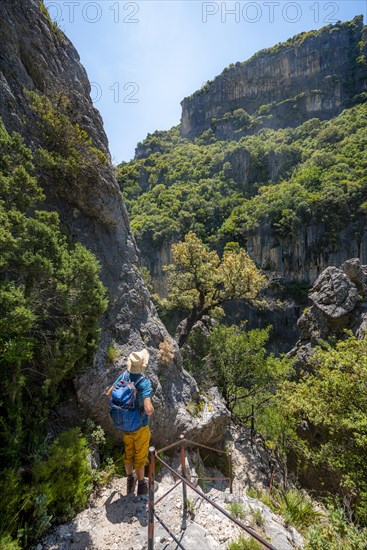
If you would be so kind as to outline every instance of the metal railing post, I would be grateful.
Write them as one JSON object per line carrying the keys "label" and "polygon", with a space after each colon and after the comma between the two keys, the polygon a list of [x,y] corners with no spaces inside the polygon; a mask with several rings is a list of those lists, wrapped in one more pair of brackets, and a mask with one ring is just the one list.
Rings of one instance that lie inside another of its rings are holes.
{"label": "metal railing post", "polygon": [[155,474],[155,447],[151,446],[149,449],[149,481],[148,504],[148,550],[154,550],[154,496]]}
{"label": "metal railing post", "polygon": [[[180,451],[181,467],[181,473],[184,480],[186,479],[186,475],[185,454],[185,442],[184,440],[185,438],[183,434],[180,435],[181,447]],[[183,497],[183,514],[184,516],[182,525],[183,529],[186,529],[187,502],[187,487],[185,481],[182,481]]]}

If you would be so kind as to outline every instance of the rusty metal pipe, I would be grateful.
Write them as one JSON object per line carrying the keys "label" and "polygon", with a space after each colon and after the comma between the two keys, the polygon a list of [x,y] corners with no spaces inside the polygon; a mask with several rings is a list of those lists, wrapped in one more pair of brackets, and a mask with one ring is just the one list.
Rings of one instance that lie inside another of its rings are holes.
{"label": "rusty metal pipe", "polygon": [[177,545],[178,546],[183,550],[185,550],[184,546],[183,546],[177,538],[172,532],[162,519],[154,512],[154,514],[157,520],[172,538]]}
{"label": "rusty metal pipe", "polygon": [[186,529],[187,502],[187,493],[186,480],[187,476],[186,476],[185,453],[185,440],[184,435],[181,434],[180,437],[181,446],[180,453],[181,470],[182,478],[183,500],[183,523],[182,525],[183,529]]}
{"label": "rusty metal pipe", "polygon": [[155,458],[156,454],[155,447],[151,446],[149,449],[149,480],[148,503],[148,550],[154,550],[154,496],[155,474]]}
{"label": "rusty metal pipe", "polygon": [[183,482],[183,486],[185,484],[188,486],[202,498],[208,502],[217,509],[229,519],[249,534],[264,546],[270,550],[279,550],[259,535],[252,529],[246,525],[236,518],[232,516],[223,508],[213,501],[203,493],[197,490],[197,489],[192,483],[185,479],[169,465],[164,461],[158,457],[156,458],[170,471]]}
{"label": "rusty metal pipe", "polygon": [[171,492],[177,487],[181,484],[181,480],[180,480],[164,494],[156,500],[155,501],[155,505],[156,505]]}
{"label": "rusty metal pipe", "polygon": [[191,446],[204,448],[208,450],[209,450],[223,454],[226,454],[226,451],[224,450],[219,449],[207,446],[193,441],[188,439],[184,439],[185,443],[190,445]]}
{"label": "rusty metal pipe", "polygon": [[228,458],[229,474],[230,490],[230,494],[234,493],[233,492],[233,475],[232,458],[232,454],[230,453],[228,453]]}

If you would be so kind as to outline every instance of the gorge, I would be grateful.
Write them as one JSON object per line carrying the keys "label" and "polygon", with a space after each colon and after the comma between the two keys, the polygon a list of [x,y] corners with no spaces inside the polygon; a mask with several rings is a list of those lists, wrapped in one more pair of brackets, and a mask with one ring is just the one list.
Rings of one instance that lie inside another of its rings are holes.
{"label": "gorge", "polygon": [[[151,355],[147,372],[153,387],[152,442],[159,448],[185,437],[225,452],[233,451],[240,495],[230,495],[223,483],[201,483],[202,492],[223,500],[233,516],[247,520],[279,545],[317,550],[332,540],[336,548],[362,548],[366,542],[367,508],[366,455],[367,207],[367,29],[362,16],[298,35],[233,65],[182,102],[181,123],[167,131],[156,131],[137,145],[134,160],[113,166],[101,116],[91,101],[91,84],[74,46],[51,17],[43,0],[3,0],[0,5],[0,388],[1,491],[4,501],[0,513],[0,548],[5,550],[63,548],[146,548],[146,502],[124,495],[121,437],[113,428],[104,391],[124,368],[130,352],[147,347]],[[172,247],[194,234],[198,278],[183,297],[201,296],[201,313],[181,349],[172,334],[195,301],[165,310],[164,301],[169,295],[164,265],[173,263]],[[193,537],[217,549],[258,548],[234,536],[227,521],[215,522],[198,501],[186,504],[203,519],[203,529],[191,522]],[[189,448],[187,474],[199,480],[226,474],[224,462]],[[246,300],[227,300],[223,319],[220,301],[208,308],[204,282],[215,298],[238,283]],[[178,522],[182,513],[174,492],[165,511]],[[171,475],[162,468],[162,488],[174,491]],[[163,457],[178,467],[178,455],[168,453]],[[250,276],[235,280],[246,263]],[[163,532],[159,533],[158,548],[167,547]],[[130,526],[121,536],[120,525],[124,522]],[[45,532],[61,523],[47,539]]]}

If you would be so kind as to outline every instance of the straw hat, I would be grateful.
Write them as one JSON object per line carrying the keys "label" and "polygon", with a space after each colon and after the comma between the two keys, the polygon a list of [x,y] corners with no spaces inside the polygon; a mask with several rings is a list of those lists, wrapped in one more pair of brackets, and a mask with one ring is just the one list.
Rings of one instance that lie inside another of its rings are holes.
{"label": "straw hat", "polygon": [[130,373],[135,374],[139,374],[143,372],[147,367],[150,355],[147,349],[143,349],[142,351],[132,352],[129,356],[127,360],[127,369]]}

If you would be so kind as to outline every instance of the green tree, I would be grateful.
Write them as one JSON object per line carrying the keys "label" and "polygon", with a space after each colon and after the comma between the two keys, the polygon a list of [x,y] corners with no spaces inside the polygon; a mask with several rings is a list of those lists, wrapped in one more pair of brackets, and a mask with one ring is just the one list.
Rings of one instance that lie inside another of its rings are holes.
{"label": "green tree", "polygon": [[267,356],[266,347],[269,336],[270,328],[246,331],[244,326],[233,325],[228,327],[219,324],[212,331],[209,338],[209,353],[207,357],[213,382],[219,387],[224,398],[227,408],[242,421],[246,422],[252,414],[252,405],[255,412],[266,406],[272,401],[278,384],[288,374],[290,367],[290,362],[284,358],[277,358],[272,355]]}
{"label": "green tree", "polygon": [[210,314],[219,315],[223,313],[222,307],[225,302],[235,299],[239,300],[254,301],[261,289],[265,287],[266,279],[260,272],[252,260],[244,250],[237,252],[225,251],[221,259],[215,251],[210,251],[193,232],[189,232],[183,242],[172,245],[172,264],[167,266],[169,291],[167,302],[169,306],[188,310],[189,314],[179,329],[177,336],[178,346],[183,347],[195,323],[204,316]]}
{"label": "green tree", "polygon": [[97,341],[99,317],[107,307],[106,292],[99,278],[99,264],[91,253],[78,243],[71,244],[61,230],[57,213],[35,209],[44,197],[35,177],[32,154],[18,135],[9,136],[1,122],[0,127],[0,241],[1,245],[0,266],[0,305],[1,309],[0,326],[0,440],[1,444],[0,461],[4,465],[22,463],[24,453],[35,445],[35,439],[42,439],[41,427],[51,408],[60,398],[59,387],[64,381],[70,379],[90,358]]}
{"label": "green tree", "polygon": [[334,481],[339,483],[339,493],[351,503],[357,517],[362,524],[367,525],[367,343],[367,339],[357,340],[353,335],[346,340],[337,342],[335,349],[317,349],[310,362],[310,372],[305,373],[299,382],[285,382],[282,391],[282,404],[283,412],[298,425],[307,422],[308,432],[315,435],[309,440],[300,437],[294,444],[299,448],[301,442],[304,456],[310,458],[316,467],[323,467],[332,473]]}

